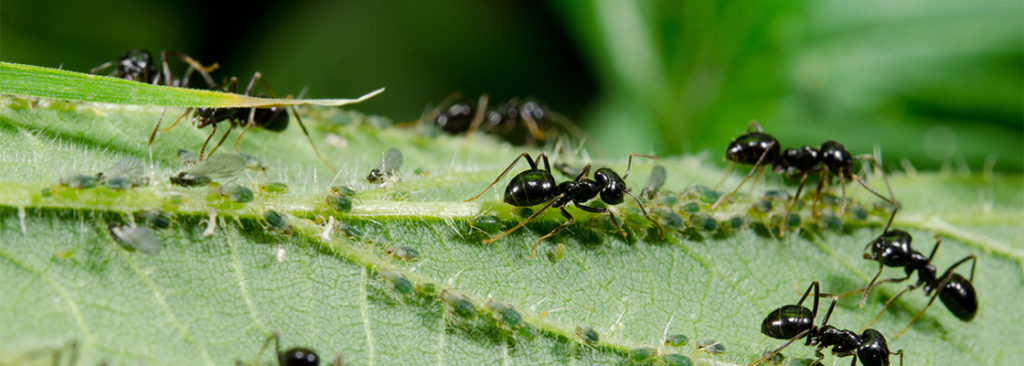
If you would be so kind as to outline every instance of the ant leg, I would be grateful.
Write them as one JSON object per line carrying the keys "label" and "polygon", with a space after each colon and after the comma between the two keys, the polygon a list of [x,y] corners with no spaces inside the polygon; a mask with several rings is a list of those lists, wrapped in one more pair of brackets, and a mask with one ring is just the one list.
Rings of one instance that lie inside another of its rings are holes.
{"label": "ant leg", "polygon": [[116,64],[118,62],[114,61],[109,61],[107,62],[102,64],[98,66],[91,69],[90,69],[89,73],[92,74],[97,74],[98,72],[110,67]]}
{"label": "ant leg", "polygon": [[853,354],[853,359],[850,366],[856,366],[857,360],[858,358],[856,354]]}
{"label": "ant leg", "polygon": [[[262,354],[270,344],[271,340],[273,340],[275,344],[275,356],[280,353],[279,348],[279,336],[278,332],[274,331],[265,341],[259,352],[257,353],[257,357],[255,361],[248,365],[253,365],[258,364],[262,357]],[[236,365],[241,365],[241,361],[236,361]]]}
{"label": "ant leg", "polygon": [[[481,196],[496,184],[509,173],[519,160],[521,157],[526,157],[528,163],[532,169],[537,169],[537,166],[534,160],[530,157],[529,153],[523,153],[513,160],[513,161],[492,183],[479,194],[471,198],[464,201],[465,202],[469,202],[475,200]],[[546,156],[543,152],[538,155],[538,160],[543,157],[545,164],[546,170],[550,171],[549,163]]]}
{"label": "ant leg", "polygon": [[251,108],[250,111],[248,120],[240,134],[236,140],[235,149],[236,153],[240,152],[239,147],[240,142],[242,137],[249,128],[254,125],[254,120],[255,108]]}
{"label": "ant leg", "polygon": [[844,173],[843,168],[840,168],[838,174],[841,185],[841,197],[840,208],[837,216],[841,217],[845,211],[846,202],[845,197],[846,199],[845,180],[846,180],[843,174]]}
{"label": "ant leg", "polygon": [[821,324],[820,328],[824,328],[828,323],[833,312],[837,304],[839,298],[835,295],[829,294],[821,294],[818,296],[828,296],[832,298],[832,301],[828,310]]}
{"label": "ant leg", "polygon": [[477,111],[466,133],[464,145],[467,149],[473,136],[475,132],[483,122],[487,111],[489,96],[486,94],[482,94],[478,101]]}
{"label": "ant leg", "polygon": [[578,182],[582,179],[586,179],[589,175],[590,170],[593,164],[589,163],[576,175],[576,176],[573,182]]}
{"label": "ant leg", "polygon": [[217,128],[217,124],[215,123],[211,125],[212,127],[212,131],[204,142],[203,144],[198,159],[199,157],[199,159],[201,163],[204,159],[205,153],[205,149],[208,143],[212,138],[215,133]]}
{"label": "ant leg", "polygon": [[798,201],[803,188],[805,184],[807,178],[809,174],[805,172],[802,177],[795,195],[788,206],[785,215],[783,216],[780,231],[780,238],[784,237],[789,215],[790,215],[791,211],[794,206],[796,201]]}
{"label": "ant leg", "polygon": [[555,235],[573,223],[574,223],[574,218],[566,211],[564,206],[560,207],[561,213],[563,217],[567,218],[568,221],[563,224],[551,232],[545,235],[538,239],[530,250],[531,258],[535,257],[534,255],[535,249],[539,244],[539,243],[545,239]]}
{"label": "ant leg", "polygon": [[[231,123],[233,124],[229,124],[229,128],[223,135],[219,140],[217,144],[214,146],[209,155],[212,156],[212,155],[226,139],[235,126],[235,124]],[[201,154],[202,156],[202,150],[201,152],[200,156]]]}
{"label": "ant leg", "polygon": [[344,356],[344,351],[340,352],[339,353],[331,364],[333,366],[343,366],[344,364],[344,360],[343,362]]}
{"label": "ant leg", "polygon": [[546,140],[546,133],[540,130],[537,123],[528,113],[524,113],[520,111],[524,125],[525,125],[533,138],[537,140],[542,141]]}
{"label": "ant leg", "polygon": [[890,351],[890,355],[899,355],[900,359],[900,366],[903,366],[903,350],[901,349],[894,353]]}
{"label": "ant leg", "polygon": [[562,194],[557,196],[535,213],[525,220],[514,227],[494,237],[482,241],[484,244],[492,242],[513,232],[517,230],[526,224],[533,220],[541,214],[547,209],[552,206],[560,199],[565,196]]}
{"label": "ant leg", "polygon": [[[885,313],[886,309],[900,297],[904,294],[917,288],[917,285],[910,285],[895,296],[887,301],[880,312],[867,324],[860,329],[861,332],[865,330],[872,325]],[[899,282],[897,281],[891,281],[894,282]]]}
{"label": "ant leg", "polygon": [[709,208],[713,211],[716,207],[736,193],[746,182],[750,178],[754,175],[755,171],[765,168],[763,164],[768,152],[774,147],[774,140],[762,154],[750,172],[747,176],[736,189],[727,195],[723,196]]}
{"label": "ant leg", "polygon": [[821,174],[821,179],[820,177],[819,183],[815,191],[815,196],[812,203],[812,212],[814,216],[819,217],[821,216],[820,212],[817,209],[817,204],[820,198],[822,188],[826,181],[827,177],[829,173],[827,170],[823,170],[820,174]]}
{"label": "ant leg", "polygon": [[[886,226],[884,232],[887,232],[892,223],[898,209],[898,205],[897,205],[894,197],[888,199],[884,197],[868,186],[864,180],[858,176],[854,174],[854,179],[867,190],[875,195],[893,206],[893,212],[890,217]],[[888,186],[888,179],[886,178],[886,182]],[[844,192],[844,198],[845,196],[845,190]],[[845,199],[843,203],[845,204]],[[891,193],[891,186],[890,191]]]}
{"label": "ant leg", "polygon": [[818,308],[819,288],[820,290],[819,281],[813,281],[812,283],[804,293],[800,300],[796,305],[801,306],[813,289],[815,294],[814,299],[813,312],[816,317],[816,313]]}
{"label": "ant leg", "polygon": [[663,229],[660,224],[650,217],[648,213],[643,205],[638,198],[627,189],[625,192],[635,200],[642,212],[645,217],[656,226],[659,232],[660,239],[664,239],[665,237]]}
{"label": "ant leg", "polygon": [[720,181],[714,188],[716,190],[722,186],[724,184],[735,165],[735,162],[730,161],[730,162],[725,173],[723,177]]}
{"label": "ant leg", "polygon": [[631,168],[632,158],[635,156],[637,156],[654,160],[660,159],[660,157],[655,155],[648,155],[636,153],[630,153],[628,159],[627,168],[622,178],[624,180],[629,176]]}
{"label": "ant leg", "polygon": [[[219,68],[219,64],[215,63],[208,67],[204,66],[189,56],[179,52],[174,51],[162,50],[161,55],[165,76],[168,80],[166,81],[170,84],[170,73],[166,56],[169,55],[176,58],[189,65],[193,69],[199,72],[211,89],[217,86],[217,85],[209,74],[209,73]],[[183,87],[187,87],[188,83],[188,77],[185,77],[183,81]]]}
{"label": "ant leg", "polygon": [[157,123],[154,128],[153,132],[152,132],[148,142],[147,146],[151,146],[159,129],[161,123],[168,109],[169,108],[165,107]]}
{"label": "ant leg", "polygon": [[753,366],[758,364],[768,359],[777,354],[790,345],[796,341],[808,335],[811,329],[807,329],[792,338],[781,346],[771,352],[764,355],[760,358],[749,364],[746,366]]}
{"label": "ant leg", "polygon": [[[863,290],[863,294],[860,303],[860,308],[863,308],[865,306],[867,298],[871,289],[881,274],[884,268],[884,264],[880,262],[878,271],[871,281],[869,283]],[[864,255],[867,256],[867,254]]]}
{"label": "ant leg", "polygon": [[[188,107],[185,112],[177,118],[173,124],[169,127],[160,131],[160,133],[165,133],[169,131],[175,127],[179,122],[182,118],[186,117],[192,110],[193,109],[192,107]],[[150,144],[152,143],[153,137],[151,136]],[[159,127],[159,121],[157,127],[158,129]],[[155,131],[153,135],[154,137],[155,135]]]}
{"label": "ant leg", "polygon": [[610,217],[618,232],[625,238],[627,237],[627,234],[623,231],[616,218],[612,211],[606,208],[600,208],[588,206],[574,202],[574,205],[584,211],[594,213],[607,213]]}

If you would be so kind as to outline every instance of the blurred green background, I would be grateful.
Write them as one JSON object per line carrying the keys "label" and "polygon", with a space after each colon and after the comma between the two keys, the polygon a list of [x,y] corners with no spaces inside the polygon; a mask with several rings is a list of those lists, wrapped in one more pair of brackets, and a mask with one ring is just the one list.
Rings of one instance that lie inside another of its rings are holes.
{"label": "blurred green background", "polygon": [[281,94],[295,94],[308,85],[310,98],[353,97],[384,86],[388,91],[356,108],[401,122],[415,119],[428,107],[456,90],[473,97],[487,91],[495,99],[533,95],[574,120],[593,135],[613,158],[631,151],[676,154],[709,151],[718,162],[727,144],[754,118],[787,147],[836,139],[858,155],[880,146],[890,167],[907,158],[918,169],[980,170],[992,163],[997,171],[1024,172],[1024,2],[1017,0],[946,1],[614,1],[336,1],[246,2],[97,0],[88,2],[6,0],[0,3],[0,60],[84,71],[136,48],[177,50],[222,67],[215,75],[237,75],[245,81],[258,69]]}

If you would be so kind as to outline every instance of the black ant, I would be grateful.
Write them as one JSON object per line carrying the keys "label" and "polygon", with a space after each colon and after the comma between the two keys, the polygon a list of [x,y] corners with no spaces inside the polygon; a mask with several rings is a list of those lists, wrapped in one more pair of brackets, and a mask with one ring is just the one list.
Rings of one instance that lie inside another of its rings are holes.
{"label": "black ant", "polygon": [[[900,355],[900,366],[903,365],[903,351],[891,352],[883,335],[875,329],[866,329],[861,335],[849,330],[842,330],[827,324],[839,299],[836,295],[819,293],[819,281],[813,281],[796,305],[786,305],[771,312],[762,322],[761,333],[776,339],[789,339],[785,344],[748,365],[753,366],[775,355],[799,339],[806,337],[805,346],[817,346],[815,353],[817,358],[811,365],[818,365],[824,357],[822,350],[832,347],[831,353],[837,357],[854,356],[851,366],[855,366],[859,358],[863,366],[889,366],[889,355]],[[832,297],[832,302],[819,328],[813,324],[818,311],[819,297]],[[813,310],[801,305],[814,289]]]}
{"label": "black ant", "polygon": [[[279,366],[318,366],[320,362],[320,357],[313,351],[307,348],[301,347],[293,347],[281,353],[279,343],[279,336],[276,331],[269,336],[260,350],[255,361],[249,364],[244,364],[240,361],[236,361],[236,366],[246,365],[246,366],[258,364],[262,356],[263,351],[267,348],[272,340],[275,346],[274,350]],[[334,366],[342,366],[342,356],[340,353],[331,364]]]}
{"label": "black ant", "polygon": [[539,238],[531,248],[531,258],[533,258],[535,249],[541,241],[558,233],[573,223],[574,219],[565,208],[571,203],[581,210],[594,213],[607,213],[620,234],[626,236],[612,211],[607,208],[592,207],[583,204],[599,196],[600,200],[609,205],[616,205],[624,202],[624,195],[628,194],[636,201],[645,217],[656,226],[662,239],[664,235],[662,227],[650,217],[640,201],[625,184],[624,180],[630,173],[632,158],[637,156],[656,160],[660,157],[633,153],[629,155],[626,173],[621,177],[610,168],[600,168],[595,173],[595,181],[588,178],[591,167],[589,163],[577,174],[574,180],[557,184],[552,174],[547,154],[541,152],[537,157],[537,161],[544,160],[544,170],[538,169],[536,162],[528,153],[523,153],[518,157],[481,193],[467,200],[467,202],[477,199],[507,175],[522,157],[526,157],[530,169],[522,172],[512,178],[504,193],[504,201],[516,207],[528,207],[546,203],[544,207],[516,226],[494,237],[483,241],[483,243],[492,242],[513,232],[533,220],[550,207],[557,207],[568,221],[551,232]]}
{"label": "black ant", "polygon": [[[864,306],[871,288],[886,282],[902,282],[909,279],[916,270],[919,280],[887,301],[882,310],[868,325],[869,326],[879,319],[889,305],[905,293],[922,286],[926,296],[932,296],[926,307],[913,316],[909,324],[896,337],[906,332],[910,326],[934,301],[938,297],[951,313],[964,322],[970,322],[977,314],[978,304],[976,292],[972,284],[976,260],[975,255],[970,255],[956,262],[940,276],[937,276],[937,269],[931,262],[942,241],[939,236],[930,255],[925,258],[922,253],[913,250],[911,245],[912,239],[910,234],[901,230],[892,230],[884,233],[865,247],[871,249],[871,254],[865,253],[863,258],[879,262],[879,270],[867,287],[850,293],[863,292],[860,307]],[[905,278],[891,278],[876,282],[885,266],[894,267],[904,267],[906,274]],[[972,261],[972,265],[970,279],[966,279],[952,270],[968,261]]]}
{"label": "black ant", "polygon": [[830,140],[825,142],[818,148],[807,146],[782,150],[778,140],[763,131],[760,125],[755,121],[750,121],[746,133],[734,139],[727,147],[726,158],[731,161],[719,186],[724,182],[736,163],[753,166],[752,170],[732,192],[723,196],[710,207],[714,209],[733,195],[757,172],[759,177],[763,168],[771,164],[774,171],[794,180],[799,175],[800,181],[796,194],[790,202],[783,218],[780,230],[780,236],[784,236],[787,221],[794,204],[799,198],[807,178],[814,173],[821,173],[821,178],[817,187],[812,207],[813,214],[818,215],[817,204],[829,174],[839,177],[842,189],[842,196],[839,212],[840,217],[844,212],[846,203],[845,181],[855,180],[871,193],[893,206],[893,216],[898,209],[893,191],[886,176],[882,173],[891,198],[884,197],[867,185],[863,179],[853,173],[853,164],[855,160],[870,160],[879,165],[878,159],[871,155],[852,156],[841,143]]}
{"label": "black ant", "polygon": [[[179,52],[164,50],[160,52],[162,69],[157,71],[157,66],[150,52],[144,49],[135,48],[126,52],[116,61],[109,61],[90,70],[90,74],[95,74],[112,66],[116,66],[110,76],[123,79],[159,85],[162,77],[165,85],[188,88],[189,81],[192,73],[198,71],[211,88],[217,85],[208,74],[219,67],[216,63],[208,67],[204,66],[189,56]],[[189,65],[181,79],[173,79],[167,60],[169,55]]]}
{"label": "black ant", "polygon": [[[166,132],[175,127],[179,121],[193,111],[192,116],[192,121],[196,128],[202,128],[206,126],[212,126],[212,131],[204,142],[200,151],[199,158],[204,159],[206,147],[216,132],[218,123],[228,120],[229,126],[227,130],[211,151],[211,155],[224,141],[233,129],[238,126],[244,126],[236,141],[235,150],[239,151],[239,144],[244,133],[251,127],[256,127],[275,132],[281,132],[288,126],[289,117],[285,107],[255,108],[240,107],[232,108],[196,108],[190,107],[169,127],[159,132]],[[292,106],[291,110],[319,159],[335,173],[336,169],[322,157],[298,114]],[[274,92],[263,78],[261,73],[255,72],[247,87],[244,96],[250,96],[257,81],[261,82],[271,97],[275,97]],[[237,92],[238,77],[232,77],[219,87],[219,89],[233,93]],[[151,145],[160,126],[159,120],[150,138],[149,143]],[[256,97],[267,97],[259,93]]]}

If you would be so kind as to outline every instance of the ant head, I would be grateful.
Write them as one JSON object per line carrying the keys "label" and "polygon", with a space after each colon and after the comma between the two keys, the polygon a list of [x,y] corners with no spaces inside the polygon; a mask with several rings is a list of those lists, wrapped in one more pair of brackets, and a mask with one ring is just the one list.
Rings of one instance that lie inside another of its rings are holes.
{"label": "ant head", "polygon": [[595,176],[596,182],[600,188],[600,196],[602,201],[610,205],[617,205],[624,201],[625,192],[627,188],[624,182],[617,173],[608,168],[601,168],[596,171]]}
{"label": "ant head", "polygon": [[852,176],[852,172],[853,160],[852,156],[844,146],[838,142],[830,140],[823,143],[820,148],[821,160],[832,173],[838,175],[841,168],[843,171],[844,178],[848,178]]}
{"label": "ant head", "polygon": [[779,142],[771,135],[759,132],[751,132],[740,136],[733,140],[727,148],[726,154],[726,158],[731,161],[742,164],[750,165],[754,165],[764,156],[763,164],[767,164],[777,160],[781,150]]}
{"label": "ant head", "polygon": [[814,314],[810,309],[800,305],[786,305],[773,311],[763,320],[761,328],[761,333],[776,339],[790,339],[805,331],[813,328]]}
{"label": "ant head", "polygon": [[901,230],[890,230],[879,237],[870,243],[871,253],[865,253],[863,258],[881,262],[884,266],[898,267],[905,266],[910,263],[914,255],[911,245],[912,239],[910,234]]}
{"label": "ant head", "polygon": [[133,49],[126,52],[118,61],[116,75],[124,79],[145,82],[149,82],[151,77],[157,73],[155,64],[152,62],[153,58],[147,50],[141,49]]}
{"label": "ant head", "polygon": [[319,356],[314,352],[306,348],[296,347],[287,350],[278,355],[280,366],[319,366]]}

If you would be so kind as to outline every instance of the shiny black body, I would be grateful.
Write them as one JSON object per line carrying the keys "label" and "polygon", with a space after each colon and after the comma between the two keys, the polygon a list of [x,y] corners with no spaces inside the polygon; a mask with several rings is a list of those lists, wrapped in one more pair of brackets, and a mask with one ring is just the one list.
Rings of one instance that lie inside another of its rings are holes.
{"label": "shiny black body", "polygon": [[771,135],[759,131],[757,132],[748,132],[734,139],[728,146],[726,152],[726,158],[731,161],[741,164],[748,165],[756,165],[760,162],[764,165],[774,162],[779,158],[781,148],[779,142]]}
{"label": "shiny black body", "polygon": [[[109,61],[89,71],[94,74],[113,66],[114,70],[108,75],[117,78],[152,84],[160,84],[162,79],[164,85],[179,87],[189,87],[189,79],[193,72],[199,72],[211,88],[216,85],[207,73],[219,67],[215,64],[209,67],[205,67],[187,55],[177,52],[164,50],[160,52],[161,60],[157,62],[149,51],[137,48],[127,51],[115,61]],[[175,58],[187,64],[188,68],[180,79],[174,79],[167,61],[169,56]],[[159,69],[158,65],[162,66],[163,75]]]}
{"label": "shiny black body", "polygon": [[524,145],[533,146],[540,141],[547,141],[549,132],[554,129],[554,124],[558,123],[572,133],[584,138],[585,134],[564,117],[552,112],[543,104],[533,100],[525,100],[513,97],[493,108],[488,108],[488,96],[483,94],[478,102],[463,98],[461,93],[453,93],[423,119],[445,133],[453,135],[466,133],[471,134],[479,130],[499,137],[514,145]]}
{"label": "shiny black body", "polygon": [[[903,230],[892,230],[886,232],[866,246],[870,253],[864,253],[864,259],[879,261],[879,271],[864,290],[861,303],[862,307],[870,291],[874,286],[884,267],[903,267],[907,277],[882,280],[878,284],[888,282],[902,282],[907,280],[917,272],[918,280],[887,302],[886,307],[905,293],[922,286],[925,296],[932,296],[927,306],[911,319],[911,323],[938,298],[960,320],[968,322],[974,318],[978,309],[977,295],[972,283],[976,259],[974,255],[967,256],[954,264],[939,276],[936,267],[930,263],[942,242],[939,238],[930,255],[926,257],[912,248],[912,236]],[[967,261],[972,261],[970,280],[952,271]]]}
{"label": "shiny black body", "polygon": [[[841,330],[827,324],[838,300],[838,296],[819,293],[819,283],[814,280],[797,304],[783,306],[771,312],[762,323],[761,332],[769,337],[789,340],[785,344],[748,365],[755,365],[773,356],[801,338],[806,338],[805,346],[816,346],[815,354],[817,358],[811,365],[818,365],[824,357],[823,350],[832,347],[831,353],[837,357],[855,356],[850,366],[856,365],[858,358],[863,366],[890,366],[889,355],[900,354],[900,362],[902,366],[902,350],[891,353],[883,335],[874,329],[867,329],[861,334],[846,330]],[[819,328],[813,324],[817,314],[819,297],[832,297],[832,302]],[[801,305],[813,291],[813,310]]]}
{"label": "shiny black body", "polygon": [[[283,352],[280,350],[279,337],[278,333],[274,331],[267,339],[258,354],[261,355],[272,340],[274,343],[274,352],[279,366],[318,366],[320,363],[320,357],[313,351],[304,347],[293,347]],[[331,364],[341,366],[341,355]],[[254,362],[245,365],[253,365],[260,364],[258,359]],[[235,365],[242,365],[242,361],[237,361]]]}
{"label": "shiny black body", "polygon": [[450,134],[459,134],[468,131],[476,114],[476,109],[470,100],[459,100],[446,107],[433,121],[435,126],[445,133]]}
{"label": "shiny black body", "polygon": [[[627,194],[634,198],[644,214],[658,229],[662,237],[664,236],[661,226],[648,215],[642,203],[631,193],[623,178],[609,168],[600,168],[595,172],[593,180],[588,178],[591,165],[586,165],[576,176],[574,180],[557,184],[551,172],[549,161],[546,154],[542,152],[537,157],[536,161],[527,153],[521,154],[495,181],[479,194],[467,201],[475,200],[496,184],[513,168],[520,158],[525,157],[531,168],[512,178],[504,193],[504,202],[517,207],[528,207],[547,203],[544,207],[517,226],[495,237],[485,240],[485,243],[496,240],[510,233],[535,218],[548,208],[553,207],[560,209],[562,214],[568,221],[548,234],[538,239],[531,251],[531,258],[537,245],[543,240],[558,233],[574,222],[574,218],[569,214],[565,207],[571,204],[584,211],[595,213],[607,213],[616,227],[622,235],[626,236],[612,212],[606,208],[587,206],[586,202],[598,197],[607,205],[617,205],[623,203]],[[630,154],[626,175],[628,176],[632,157],[636,155],[653,158],[638,154]],[[544,169],[539,169],[536,162],[542,160],[544,164]]]}
{"label": "shiny black body", "polygon": [[147,83],[154,83],[158,73],[156,65],[150,52],[143,49],[132,49],[123,54],[116,62],[115,70],[111,76],[123,79]]}
{"label": "shiny black body", "polygon": [[807,174],[816,172],[821,161],[819,149],[806,145],[799,148],[791,148],[785,149],[773,163],[773,170],[778,173],[784,174],[790,178],[795,178]]}

